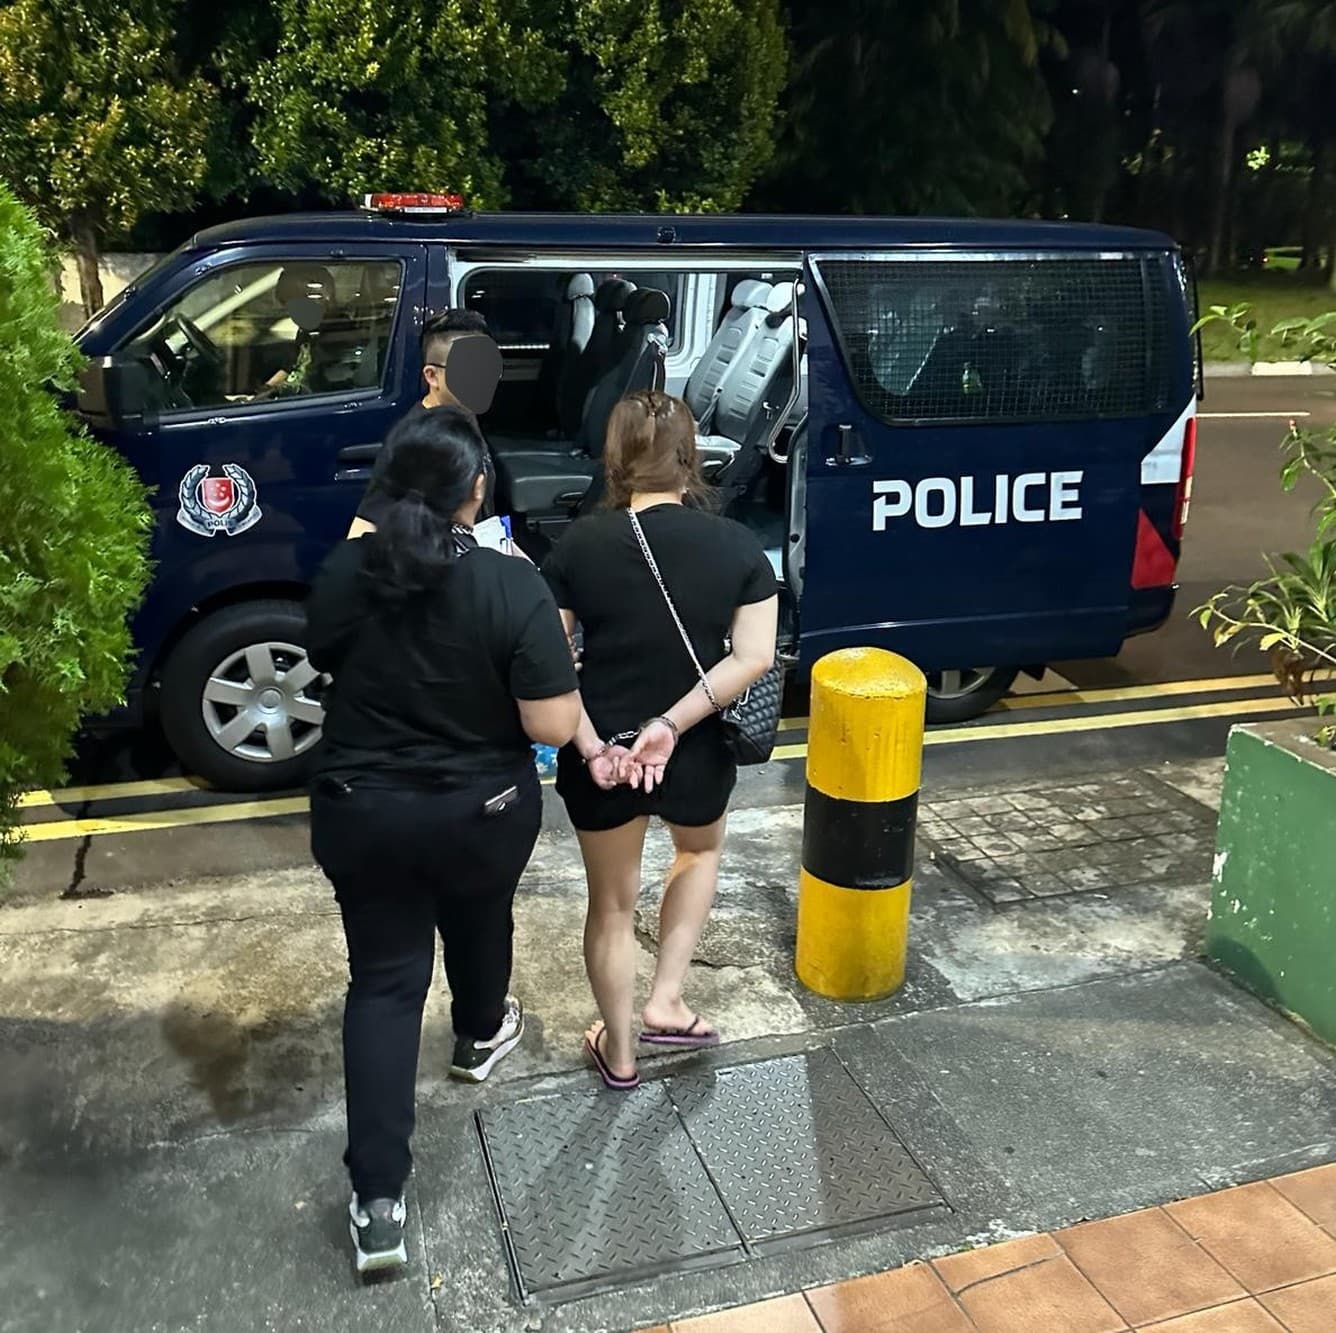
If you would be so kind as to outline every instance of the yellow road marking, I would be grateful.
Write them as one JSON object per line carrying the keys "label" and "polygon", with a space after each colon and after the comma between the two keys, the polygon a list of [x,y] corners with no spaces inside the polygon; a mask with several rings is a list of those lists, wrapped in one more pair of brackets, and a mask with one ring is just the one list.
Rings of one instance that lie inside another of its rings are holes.
{"label": "yellow road marking", "polygon": [[[1059,706],[1069,701],[1093,705],[1243,689],[1259,688],[1278,684],[1273,674],[1266,673],[1255,675],[1162,682],[1136,686],[1100,688],[1088,690],[1076,688],[1012,696],[1002,699],[996,707],[1009,710]],[[782,719],[779,728],[780,732],[806,729],[809,721],[807,717]]]}
{"label": "yellow road marking", "polygon": [[[156,831],[202,825],[244,821],[305,813],[309,812],[309,799],[303,795],[134,814],[112,817],[62,820],[26,825],[23,831],[26,842],[37,843],[100,836]],[[543,786],[554,786],[555,778],[541,779]]]}
{"label": "yellow road marking", "polygon": [[[1154,709],[1112,714],[1093,713],[1082,716],[1010,723],[987,723],[926,733],[926,746],[944,745],[1022,737],[1122,729],[1235,715],[1253,715],[1298,711],[1298,707],[1285,697],[1253,700],[1231,700],[1166,709]],[[224,823],[306,813],[310,806],[306,796],[268,799],[126,815],[117,817],[61,820],[27,825],[23,831],[28,842],[36,843]],[[801,744],[777,747],[773,756],[775,762],[806,758],[807,745]],[[543,786],[552,786],[554,778],[543,778]],[[1110,692],[1093,692],[1103,701]],[[1235,679],[1263,681],[1270,677]],[[1193,682],[1171,682],[1179,687]],[[150,786],[154,784],[121,784]]]}
{"label": "yellow road marking", "polygon": [[116,817],[56,821],[25,826],[25,841],[37,843],[78,837],[156,831],[179,827],[219,823],[305,813],[309,808],[309,801],[305,796],[224,804],[190,809],[133,814]]}
{"label": "yellow road marking", "polygon": [[1069,701],[1088,704],[1097,704],[1148,699],[1278,685],[1274,674],[1264,674],[1213,679],[1209,685],[1197,680],[1163,682],[1149,685],[1102,688],[1084,691],[1075,687],[1069,690],[1007,697],[997,707],[1009,710],[1056,706]]}
{"label": "yellow road marking", "polygon": [[183,777],[99,785],[77,786],[54,790],[34,790],[21,796],[18,803],[20,808],[32,808],[116,799],[126,799],[193,791],[206,791],[211,790],[199,782]]}
{"label": "yellow road marking", "polygon": [[[929,731],[925,736],[925,745],[929,746],[1040,735],[1119,729],[1240,714],[1262,714],[1296,710],[1297,706],[1286,698],[1252,700],[1234,700],[1169,709],[1163,709],[1002,724],[987,724],[944,731]],[[797,759],[806,756],[806,744],[776,748],[773,758],[777,760]]]}

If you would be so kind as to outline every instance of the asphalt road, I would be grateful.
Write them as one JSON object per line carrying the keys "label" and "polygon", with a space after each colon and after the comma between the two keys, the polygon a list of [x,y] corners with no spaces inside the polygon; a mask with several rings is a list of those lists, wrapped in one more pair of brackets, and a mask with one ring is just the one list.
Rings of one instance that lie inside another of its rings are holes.
{"label": "asphalt road", "polygon": [[[1070,774],[1219,756],[1232,723],[1286,710],[1260,654],[1220,652],[1190,615],[1192,608],[1225,584],[1253,579],[1263,568],[1262,555],[1304,546],[1314,490],[1303,487],[1287,496],[1279,485],[1280,443],[1292,415],[1312,426],[1336,425],[1336,378],[1210,380],[1202,408],[1195,490],[1180,573],[1182,588],[1173,620],[1155,634],[1131,641],[1117,659],[1055,663],[1043,682],[1021,681],[1018,694],[985,720],[929,733],[923,784],[944,786],[1032,779],[1035,773]],[[233,873],[300,864],[308,857],[301,797],[245,798],[197,790],[179,775],[159,737],[150,731],[83,743],[72,767],[70,791],[33,794],[26,808],[33,841],[17,882],[20,893],[96,892],[126,885],[211,873]],[[804,701],[796,697],[777,763],[745,774],[738,801],[747,805],[791,804],[803,799]]]}

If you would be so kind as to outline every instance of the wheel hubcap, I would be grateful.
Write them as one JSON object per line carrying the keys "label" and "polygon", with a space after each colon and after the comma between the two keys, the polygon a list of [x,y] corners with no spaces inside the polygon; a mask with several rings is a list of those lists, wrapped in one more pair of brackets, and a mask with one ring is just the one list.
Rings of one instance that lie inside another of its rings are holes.
{"label": "wheel hubcap", "polygon": [[975,692],[986,685],[991,679],[994,673],[994,667],[973,667],[933,673],[927,675],[928,693],[940,699],[958,698]]}
{"label": "wheel hubcap", "polygon": [[311,666],[301,646],[279,641],[267,641],[242,648],[219,663],[206,682],[202,700],[203,719],[210,736],[226,753],[253,763],[278,763],[301,756],[319,741],[323,719],[323,692],[329,680]]}

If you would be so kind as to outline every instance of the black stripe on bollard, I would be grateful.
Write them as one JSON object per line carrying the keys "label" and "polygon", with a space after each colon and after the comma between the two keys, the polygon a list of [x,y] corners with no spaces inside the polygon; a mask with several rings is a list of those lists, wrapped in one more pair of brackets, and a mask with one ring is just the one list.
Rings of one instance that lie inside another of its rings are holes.
{"label": "black stripe on bollard", "polygon": [[802,862],[804,870],[829,884],[850,889],[871,890],[894,888],[912,877],[918,792],[897,800],[882,802],[862,802],[829,797],[809,785],[806,794]]}

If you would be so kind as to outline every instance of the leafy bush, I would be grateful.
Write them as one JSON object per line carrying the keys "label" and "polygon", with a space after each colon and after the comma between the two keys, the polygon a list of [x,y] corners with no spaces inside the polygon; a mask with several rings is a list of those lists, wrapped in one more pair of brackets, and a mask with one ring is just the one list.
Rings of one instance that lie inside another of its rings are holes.
{"label": "leafy bush", "polygon": [[109,449],[89,437],[59,404],[53,391],[73,388],[80,356],[60,328],[45,239],[36,219],[0,184],[0,441],[0,867],[17,853],[20,836],[18,800],[24,790],[58,782],[81,714],[108,709],[121,699],[130,651],[127,617],[139,602],[148,578],[147,548],[152,520],[143,488],[133,472]]}
{"label": "leafy bush", "polygon": [[[1293,490],[1302,476],[1309,475],[1323,488],[1313,511],[1314,537],[1306,552],[1265,557],[1268,575],[1246,586],[1230,586],[1215,595],[1196,611],[1203,628],[1212,629],[1217,646],[1252,644],[1269,655],[1273,670],[1288,694],[1298,702],[1313,702],[1321,715],[1336,715],[1336,694],[1331,685],[1336,673],[1336,427],[1320,433],[1302,429],[1292,422],[1282,445],[1285,456],[1280,478],[1286,491]],[[1271,332],[1305,359],[1336,365],[1336,315],[1336,311],[1310,320],[1292,319],[1278,323]],[[1207,318],[1232,325],[1251,360],[1259,334],[1248,306],[1213,307]],[[1328,724],[1318,734],[1323,744],[1336,745],[1336,725]]]}

